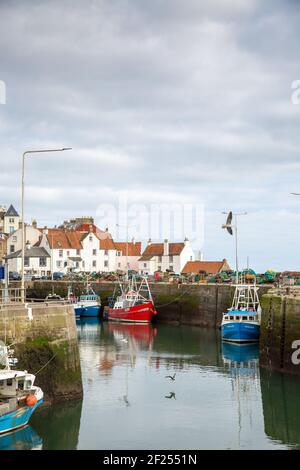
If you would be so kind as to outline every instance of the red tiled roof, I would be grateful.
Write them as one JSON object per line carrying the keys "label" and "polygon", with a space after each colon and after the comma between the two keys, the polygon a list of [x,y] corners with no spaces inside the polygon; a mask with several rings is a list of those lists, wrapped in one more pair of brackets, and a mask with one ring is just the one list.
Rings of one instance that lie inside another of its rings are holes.
{"label": "red tiled roof", "polygon": [[92,231],[99,239],[112,238],[111,234],[107,231],[106,230],[104,231],[100,229],[94,224],[79,224],[81,225],[77,226],[76,231],[84,232],[88,232]]}
{"label": "red tiled roof", "polygon": [[224,261],[190,261],[186,263],[182,271],[182,273],[192,273],[197,274],[200,272],[204,272],[208,274],[215,274],[219,273],[222,268],[223,268],[225,264],[227,264],[226,260],[222,260]]}
{"label": "red tiled roof", "polygon": [[[164,243],[150,243],[146,248],[143,253],[143,255],[145,255],[162,256],[164,253]],[[169,252],[168,254],[172,256],[179,255],[183,249],[185,245],[184,243],[169,243]]]}
{"label": "red tiled roof", "polygon": [[127,246],[128,245],[128,251],[128,256],[141,256],[141,242],[128,242],[128,244],[126,243],[127,242],[114,242],[115,246],[118,251],[121,251],[123,256],[126,256]]}
{"label": "red tiled roof", "polygon": [[100,249],[103,250],[116,250],[116,248],[114,242],[111,238],[104,238],[106,239],[102,239],[99,241]]}
{"label": "red tiled roof", "polygon": [[81,240],[82,236],[81,232],[69,230],[59,229],[48,229],[48,234],[47,236],[50,248],[57,249],[82,249]]}

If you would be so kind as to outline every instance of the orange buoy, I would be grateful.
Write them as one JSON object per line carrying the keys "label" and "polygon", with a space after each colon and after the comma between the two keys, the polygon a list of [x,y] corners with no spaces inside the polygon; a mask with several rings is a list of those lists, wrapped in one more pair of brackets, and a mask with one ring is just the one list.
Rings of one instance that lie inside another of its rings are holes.
{"label": "orange buoy", "polygon": [[37,403],[37,399],[35,395],[28,395],[26,398],[26,404],[29,406],[33,406]]}

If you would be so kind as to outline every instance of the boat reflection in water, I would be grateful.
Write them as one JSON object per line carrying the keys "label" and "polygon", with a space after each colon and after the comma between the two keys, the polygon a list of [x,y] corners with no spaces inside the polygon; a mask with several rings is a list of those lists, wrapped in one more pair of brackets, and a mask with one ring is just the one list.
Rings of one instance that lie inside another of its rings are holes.
{"label": "boat reflection in water", "polygon": [[42,450],[43,445],[43,441],[41,437],[37,433],[31,425],[28,425],[23,428],[16,431],[4,434],[0,436],[0,450]]}
{"label": "boat reflection in water", "polygon": [[133,323],[129,324],[119,323],[108,323],[108,332],[113,334],[115,340],[118,342],[130,343],[133,348],[147,349],[152,347],[154,339],[157,333],[157,329],[150,324],[138,324]]}
{"label": "boat reflection in water", "polygon": [[82,408],[82,400],[72,400],[69,402],[63,402],[47,408],[40,410],[40,412],[34,415],[32,419],[32,424],[38,433],[42,437],[43,443],[43,450],[59,450],[63,449],[68,450],[72,450],[77,448],[79,435],[80,423]]}
{"label": "boat reflection in water", "polygon": [[299,401],[300,377],[292,375],[261,369],[260,373],[261,381],[261,388],[263,409],[264,421],[264,427],[266,435],[274,441],[284,444],[295,449],[300,449],[300,412]]}
{"label": "boat reflection in water", "polygon": [[259,348],[258,344],[240,344],[222,343],[222,353],[224,364],[232,368],[233,370],[244,369],[249,372],[252,370],[257,369],[259,358]]}
{"label": "boat reflection in water", "polygon": [[[260,393],[259,355],[259,348],[258,344],[236,344],[222,343],[222,355],[225,371],[229,373],[231,378],[232,401],[236,403],[237,427],[236,425],[237,434],[235,438],[237,448],[245,447],[243,434],[246,430],[248,436],[252,436],[256,432],[255,427],[256,416],[255,415],[255,406],[256,398]],[[234,413],[234,406],[231,411]],[[251,443],[248,441],[249,448]]]}

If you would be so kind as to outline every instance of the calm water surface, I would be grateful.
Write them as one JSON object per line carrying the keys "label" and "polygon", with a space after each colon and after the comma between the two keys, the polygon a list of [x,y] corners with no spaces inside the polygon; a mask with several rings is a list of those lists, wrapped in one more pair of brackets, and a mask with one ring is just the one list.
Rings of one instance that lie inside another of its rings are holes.
{"label": "calm water surface", "polygon": [[[100,323],[94,319],[78,321],[78,332],[84,388],[84,401],[54,406],[33,415],[30,426],[14,434],[0,437],[0,448],[90,449],[243,449],[300,448],[300,408],[298,402],[300,395],[300,378],[266,372],[258,367],[258,349],[256,345],[240,346],[222,345],[217,332],[194,327],[131,325]],[[165,376],[176,374],[174,382]]]}

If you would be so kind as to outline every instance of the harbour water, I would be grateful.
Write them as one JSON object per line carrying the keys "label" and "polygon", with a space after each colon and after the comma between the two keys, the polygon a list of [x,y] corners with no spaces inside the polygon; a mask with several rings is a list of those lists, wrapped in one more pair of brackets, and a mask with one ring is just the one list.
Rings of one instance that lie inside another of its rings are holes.
{"label": "harbour water", "polygon": [[[33,416],[29,427],[7,436],[0,436],[0,449],[182,449],[289,449],[300,448],[300,408],[297,403],[300,393],[300,378],[276,373],[271,373],[259,368],[259,353],[257,345],[239,346],[221,344],[218,331],[193,327],[162,325],[129,325],[101,323],[96,319],[85,319],[77,322],[84,390],[84,401],[59,404],[40,411]],[[166,377],[176,374],[174,380]]]}

